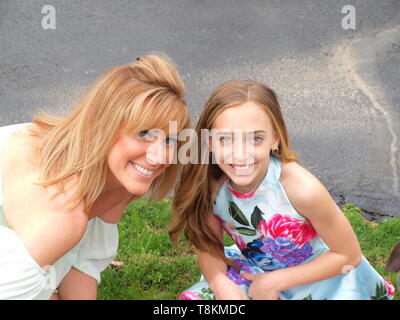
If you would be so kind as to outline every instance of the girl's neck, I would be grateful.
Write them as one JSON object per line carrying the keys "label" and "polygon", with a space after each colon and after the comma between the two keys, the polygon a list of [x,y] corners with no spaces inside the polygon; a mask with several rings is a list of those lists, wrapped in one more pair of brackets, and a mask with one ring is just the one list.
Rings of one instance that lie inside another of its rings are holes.
{"label": "girl's neck", "polygon": [[242,186],[235,185],[229,178],[226,174],[226,178],[228,189],[237,196],[241,198],[247,198],[252,197],[259,186],[262,182],[267,173],[264,174],[253,181],[250,185]]}

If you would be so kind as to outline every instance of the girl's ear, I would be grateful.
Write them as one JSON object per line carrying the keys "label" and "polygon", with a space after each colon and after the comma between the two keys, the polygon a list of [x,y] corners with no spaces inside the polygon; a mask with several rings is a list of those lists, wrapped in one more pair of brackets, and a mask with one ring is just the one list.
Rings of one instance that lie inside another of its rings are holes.
{"label": "girl's ear", "polygon": [[279,136],[276,132],[275,136],[274,141],[272,145],[272,149],[273,151],[277,151],[278,149],[279,143],[280,141]]}

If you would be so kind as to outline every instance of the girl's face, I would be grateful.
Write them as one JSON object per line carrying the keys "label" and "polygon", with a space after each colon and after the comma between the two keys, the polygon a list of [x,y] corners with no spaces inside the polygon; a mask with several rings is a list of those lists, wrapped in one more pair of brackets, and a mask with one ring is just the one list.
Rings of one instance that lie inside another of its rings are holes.
{"label": "girl's face", "polygon": [[109,173],[107,190],[120,187],[124,187],[130,194],[140,196],[146,194],[150,188],[152,183],[170,164],[173,158],[176,147],[176,139],[169,137],[166,130],[155,129],[142,131],[137,134],[121,134],[112,148],[108,158]]}
{"label": "girl's face", "polygon": [[269,163],[270,151],[274,149],[278,146],[279,140],[273,129],[272,123],[270,118],[264,109],[253,102],[246,102],[244,104],[224,110],[216,119],[213,124],[211,142],[212,140],[212,150],[220,168],[230,179],[231,186],[238,192],[249,192],[259,185],[263,179],[268,169]]}

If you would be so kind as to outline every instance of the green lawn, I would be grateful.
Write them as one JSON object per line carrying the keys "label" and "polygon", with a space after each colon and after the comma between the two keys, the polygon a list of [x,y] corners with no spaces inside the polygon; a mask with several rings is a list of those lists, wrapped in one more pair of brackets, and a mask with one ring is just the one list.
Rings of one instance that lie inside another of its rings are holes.
{"label": "green lawn", "polygon": [[[171,203],[169,199],[149,205],[146,200],[139,200],[130,204],[119,224],[120,241],[117,259],[125,264],[118,268],[109,268],[102,273],[102,280],[98,290],[98,299],[124,300],[128,299],[143,300],[174,299],[178,293],[195,283],[200,278],[200,273],[196,263],[196,258],[193,251],[189,249],[185,249],[182,242],[180,254],[173,249],[166,230],[170,217],[170,211]],[[383,272],[385,264],[395,243],[400,241],[400,217],[383,221],[379,224],[370,222],[363,218],[358,208],[347,203],[342,210],[350,221],[357,235],[364,255],[376,269],[382,275],[397,287],[396,274],[388,274]],[[395,300],[400,300],[400,295],[396,292]],[[226,244],[232,244],[231,240],[226,237]]]}

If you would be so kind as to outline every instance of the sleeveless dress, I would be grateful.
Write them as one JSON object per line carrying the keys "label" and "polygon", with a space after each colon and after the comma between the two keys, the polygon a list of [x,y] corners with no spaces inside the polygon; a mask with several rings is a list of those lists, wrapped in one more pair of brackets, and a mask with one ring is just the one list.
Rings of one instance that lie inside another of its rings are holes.
{"label": "sleeveless dress", "polygon": [[46,300],[50,298],[65,276],[72,267],[94,278],[99,285],[101,279],[100,274],[116,256],[118,247],[118,230],[116,224],[107,223],[97,217],[90,220],[84,235],[78,244],[58,260],[51,266],[42,267],[34,260],[17,234],[9,228],[5,219],[3,209],[3,200],[1,164],[3,147],[6,141],[15,131],[31,123],[25,123],[0,127],[0,300],[13,299]]}
{"label": "sleeveless dress", "polygon": [[[248,273],[262,273],[295,266],[309,262],[329,249],[313,228],[309,221],[297,213],[291,204],[279,179],[281,171],[281,161],[271,154],[268,171],[263,180],[252,196],[244,197],[232,190],[229,186],[229,182],[225,180],[217,195],[214,205],[214,214],[222,223],[224,229],[236,243],[230,247],[225,247],[225,255]],[[296,287],[280,292],[279,299],[286,300],[349,300],[392,299],[394,295],[394,286],[383,278],[370,264],[363,255],[359,266],[345,270],[343,274],[332,278]],[[200,281],[184,292],[178,295],[177,299],[189,300],[212,299],[216,298],[202,275]],[[239,272],[233,267],[228,267],[227,276],[239,286],[243,292],[247,295],[250,282],[241,276]]]}

